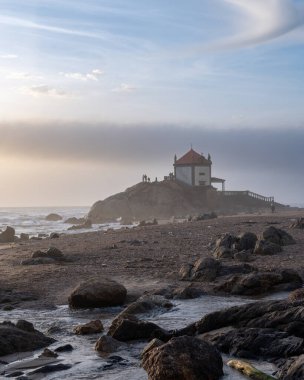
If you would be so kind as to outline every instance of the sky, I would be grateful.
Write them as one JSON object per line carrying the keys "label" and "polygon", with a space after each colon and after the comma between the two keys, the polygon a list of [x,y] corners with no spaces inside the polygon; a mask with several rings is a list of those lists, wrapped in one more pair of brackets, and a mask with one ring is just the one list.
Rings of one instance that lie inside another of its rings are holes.
{"label": "sky", "polygon": [[250,190],[286,203],[304,203],[303,195],[304,179],[302,165],[304,161],[304,85],[304,0],[120,0],[0,0],[0,206],[89,205],[138,182],[144,172],[160,179],[171,171],[174,154],[181,156],[193,145],[196,150],[213,156],[213,176],[225,178],[228,190]]}

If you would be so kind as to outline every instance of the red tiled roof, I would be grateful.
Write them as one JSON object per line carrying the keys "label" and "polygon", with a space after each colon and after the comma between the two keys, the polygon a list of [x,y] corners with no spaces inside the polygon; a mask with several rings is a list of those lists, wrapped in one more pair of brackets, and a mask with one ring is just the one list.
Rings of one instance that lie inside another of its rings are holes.
{"label": "red tiled roof", "polygon": [[191,148],[187,153],[175,162],[175,165],[210,165],[211,163],[211,161],[207,160],[204,156],[196,152]]}

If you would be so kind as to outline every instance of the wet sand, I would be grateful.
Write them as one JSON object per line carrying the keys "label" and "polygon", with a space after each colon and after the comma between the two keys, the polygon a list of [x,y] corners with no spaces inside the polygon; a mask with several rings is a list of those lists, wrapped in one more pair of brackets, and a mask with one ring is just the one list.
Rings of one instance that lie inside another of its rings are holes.
{"label": "wet sand", "polygon": [[[0,246],[0,289],[11,289],[22,292],[27,291],[36,295],[39,299],[32,304],[37,307],[43,304],[66,304],[69,293],[81,281],[93,277],[105,276],[113,278],[125,285],[131,294],[140,294],[147,290],[154,290],[178,282],[178,272],[183,263],[191,263],[198,258],[212,256],[207,245],[222,233],[229,232],[235,234],[250,231],[259,234],[270,225],[287,230],[296,240],[296,245],[286,246],[282,252],[273,256],[257,256],[252,265],[264,270],[295,269],[304,277],[304,231],[297,229],[288,229],[293,219],[304,216],[304,211],[291,211],[282,213],[255,215],[242,215],[226,217],[203,221],[165,224],[104,232],[94,232],[72,235],[64,235],[57,239],[47,239]],[[55,264],[23,266],[19,264],[22,260],[30,258],[33,252],[37,250],[46,250],[51,246],[59,248],[69,261]],[[227,263],[233,260],[226,259]],[[140,241],[135,244],[134,240]]]}

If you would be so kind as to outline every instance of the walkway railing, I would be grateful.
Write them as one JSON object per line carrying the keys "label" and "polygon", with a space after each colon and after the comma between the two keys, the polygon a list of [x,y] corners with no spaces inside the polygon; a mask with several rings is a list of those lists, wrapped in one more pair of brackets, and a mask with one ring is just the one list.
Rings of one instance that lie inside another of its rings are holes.
{"label": "walkway railing", "polygon": [[274,197],[266,197],[250,191],[224,191],[222,192],[224,196],[236,196],[243,195],[248,196],[252,198],[260,200],[265,202],[272,203],[274,202]]}

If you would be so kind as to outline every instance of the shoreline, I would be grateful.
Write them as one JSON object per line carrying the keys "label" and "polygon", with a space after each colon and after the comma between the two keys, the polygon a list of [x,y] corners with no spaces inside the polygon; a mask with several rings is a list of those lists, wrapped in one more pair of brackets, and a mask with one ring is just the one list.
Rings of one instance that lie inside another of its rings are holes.
{"label": "shoreline", "polygon": [[[303,212],[284,212],[282,213],[255,215],[251,214],[243,215],[225,216],[210,220],[180,223],[171,223],[127,229],[80,233],[71,235],[61,235],[59,239],[52,239],[48,238],[38,241],[20,242],[13,245],[0,246],[0,289],[7,289],[19,292],[27,291],[36,296],[37,300],[32,300],[31,307],[39,307],[39,303],[48,304],[65,304],[72,289],[82,281],[92,277],[109,277],[125,285],[131,298],[135,297],[147,291],[153,291],[171,285],[186,285],[186,281],[180,282],[178,273],[183,264],[192,263],[197,259],[211,256],[208,246],[219,234],[229,232],[237,235],[248,231],[260,234],[269,224],[287,230],[296,240],[297,244],[290,246],[286,246],[282,252],[272,256],[256,256],[252,264],[260,270],[295,269],[300,275],[304,275],[304,238],[302,230],[288,228],[292,220],[303,216]],[[38,250],[47,250],[51,245],[62,251],[66,258],[66,262],[53,264],[24,266],[20,262],[31,257],[32,253]],[[220,259],[224,263],[230,263],[232,259]]]}

